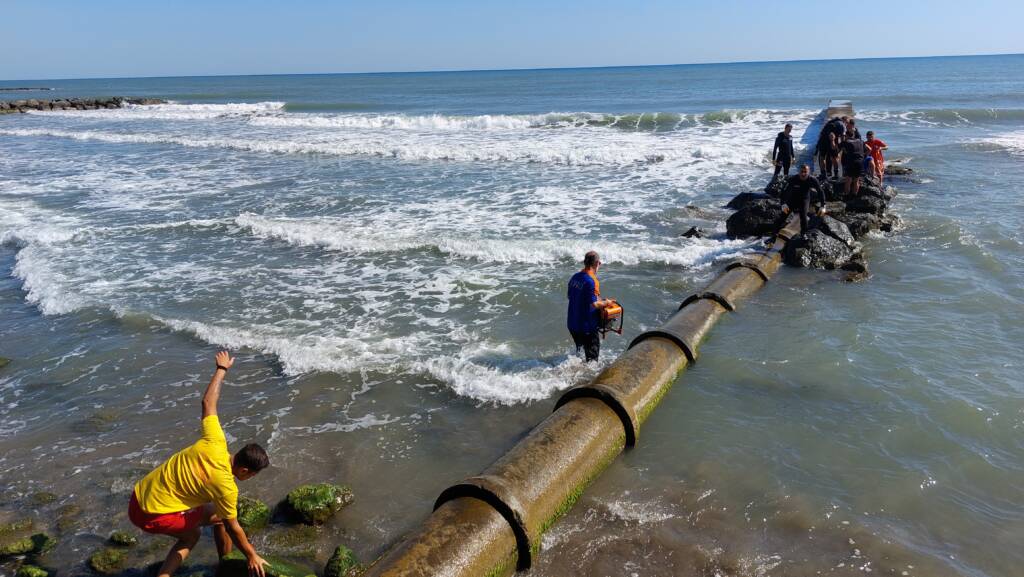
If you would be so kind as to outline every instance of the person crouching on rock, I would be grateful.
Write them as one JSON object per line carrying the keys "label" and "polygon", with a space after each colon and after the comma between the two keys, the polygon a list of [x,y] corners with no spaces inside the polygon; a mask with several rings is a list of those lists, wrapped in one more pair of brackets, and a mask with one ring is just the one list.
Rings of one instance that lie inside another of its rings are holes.
{"label": "person crouching on rock", "polygon": [[782,132],[778,133],[773,146],[772,159],[775,167],[773,177],[773,179],[777,178],[781,170],[787,178],[788,177],[793,159],[795,155],[791,134],[793,126],[788,122]]}
{"label": "person crouching on rock", "polygon": [[587,362],[598,361],[600,345],[599,325],[600,321],[600,310],[612,302],[600,297],[600,285],[597,275],[601,262],[597,252],[591,250],[585,254],[583,263],[584,268],[572,276],[568,284],[567,296],[569,300],[567,318],[567,327],[575,344],[577,353],[583,348]]}
{"label": "person crouching on rock", "polygon": [[784,204],[783,211],[786,215],[795,210],[800,216],[800,232],[802,236],[808,228],[808,214],[811,209],[811,191],[816,191],[819,208],[817,212],[818,216],[826,215],[825,204],[826,200],[821,186],[818,180],[810,174],[810,167],[806,164],[802,164],[798,174],[788,179],[786,188],[783,195]]}
{"label": "person crouching on rock", "polygon": [[202,399],[201,437],[195,444],[176,453],[136,484],[129,505],[129,517],[132,523],[147,533],[168,535],[177,538],[158,573],[159,577],[169,577],[179,568],[199,540],[202,526],[212,526],[218,553],[222,557],[232,550],[232,539],[246,556],[250,575],[264,577],[266,562],[256,552],[238,521],[236,508],[238,491],[235,479],[243,481],[251,478],[269,465],[267,453],[258,444],[248,444],[232,456],[218,418],[217,407],[222,381],[235,360],[225,350],[215,355],[216,369]]}

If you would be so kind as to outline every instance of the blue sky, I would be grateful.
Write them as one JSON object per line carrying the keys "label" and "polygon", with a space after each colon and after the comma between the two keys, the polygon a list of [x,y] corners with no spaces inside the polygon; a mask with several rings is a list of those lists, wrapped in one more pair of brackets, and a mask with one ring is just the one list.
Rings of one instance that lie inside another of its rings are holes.
{"label": "blue sky", "polygon": [[627,65],[1024,52],[1024,3],[1020,0],[837,2],[794,0],[635,1],[435,0],[380,0],[363,2],[304,0],[281,1],[181,0],[162,2],[107,0],[3,0],[0,5],[0,79],[445,70]]}

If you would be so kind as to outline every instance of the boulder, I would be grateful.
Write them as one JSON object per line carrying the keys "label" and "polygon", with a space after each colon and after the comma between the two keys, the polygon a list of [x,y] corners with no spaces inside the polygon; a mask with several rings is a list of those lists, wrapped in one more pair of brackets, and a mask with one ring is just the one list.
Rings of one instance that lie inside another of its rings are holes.
{"label": "boulder", "polygon": [[877,181],[870,180],[861,181],[860,194],[878,197],[886,201],[889,201],[896,196],[896,189],[890,186],[880,186]]}
{"label": "boulder", "polygon": [[884,169],[884,174],[891,176],[903,176],[912,174],[914,172],[912,168],[908,167],[898,164],[887,164]]}
{"label": "boulder", "polygon": [[360,574],[366,570],[359,562],[352,551],[344,546],[338,546],[324,568],[324,577],[354,577]]}
{"label": "boulder", "polygon": [[270,520],[271,512],[268,506],[260,500],[244,496],[240,496],[237,501],[237,517],[239,523],[248,534],[250,534],[266,527]]}
{"label": "boulder", "polygon": [[846,210],[846,203],[839,201],[833,202],[826,202],[825,206],[827,213],[833,216],[841,215],[845,214]]}
{"label": "boulder", "polygon": [[32,565],[21,565],[15,574],[15,577],[49,577],[49,572],[39,567]]}
{"label": "boulder", "polygon": [[109,542],[113,545],[124,547],[132,547],[138,544],[138,538],[132,533],[121,530],[115,530],[109,537]]}
{"label": "boulder", "polygon": [[786,177],[780,174],[772,179],[764,189],[764,193],[768,196],[774,198],[781,198],[787,183]]}
{"label": "boulder", "polygon": [[90,568],[97,573],[104,575],[110,575],[119,573],[123,569],[126,559],[126,555],[125,550],[107,547],[96,551],[89,557],[88,563]]}
{"label": "boulder", "polygon": [[846,272],[844,279],[845,282],[858,282],[867,279],[869,275],[865,260],[862,255],[856,254],[846,263],[842,265],[841,269]]}
{"label": "boulder", "polygon": [[0,536],[5,536],[20,532],[31,530],[34,523],[31,518],[23,518],[1,525],[0,526]]}
{"label": "boulder", "polygon": [[727,203],[726,208],[737,210],[741,209],[751,202],[757,200],[771,199],[772,197],[767,194],[752,192],[745,192],[737,195]]}
{"label": "boulder", "polygon": [[784,260],[788,265],[806,268],[835,269],[846,263],[853,255],[853,251],[840,241],[817,229],[812,229],[788,242],[783,253]]}
{"label": "boulder", "polygon": [[0,559],[13,556],[30,554],[39,555],[43,555],[50,551],[56,543],[54,539],[43,533],[38,533],[33,535],[7,541],[0,544]]}
{"label": "boulder", "polygon": [[[260,556],[269,563],[265,565],[266,577],[316,577],[314,572],[285,560],[269,555]],[[217,577],[249,577],[247,559],[241,552],[236,549],[222,557],[216,573]]]}
{"label": "boulder", "polygon": [[0,357],[0,369],[1,369],[7,366],[11,361],[10,359],[4,357]]}
{"label": "boulder", "polygon": [[689,229],[680,236],[688,238],[703,238],[707,236],[706,232],[702,229],[694,226]]}
{"label": "boulder", "polygon": [[811,216],[808,223],[810,228],[819,230],[831,237],[840,241],[848,247],[852,249],[856,247],[856,242],[851,232],[846,224],[826,214],[824,217]]}
{"label": "boulder", "polygon": [[726,223],[727,233],[730,238],[770,235],[775,232],[784,224],[785,220],[781,204],[775,199],[759,199],[751,202],[728,218]]}
{"label": "boulder", "polygon": [[846,209],[847,213],[865,213],[880,216],[885,212],[887,205],[886,201],[876,196],[866,195],[860,195],[846,201]]}
{"label": "boulder", "polygon": [[847,214],[835,215],[835,218],[848,226],[848,228],[855,239],[860,239],[872,230],[877,230],[880,226],[880,218],[873,214],[859,213],[845,213]]}
{"label": "boulder", "polygon": [[349,487],[325,483],[300,486],[289,493],[286,498],[286,503],[289,510],[304,523],[311,524],[322,524],[337,512],[355,500]]}
{"label": "boulder", "polygon": [[31,503],[36,506],[41,506],[50,504],[54,502],[58,499],[57,495],[53,493],[45,491],[40,491],[32,494],[30,498]]}

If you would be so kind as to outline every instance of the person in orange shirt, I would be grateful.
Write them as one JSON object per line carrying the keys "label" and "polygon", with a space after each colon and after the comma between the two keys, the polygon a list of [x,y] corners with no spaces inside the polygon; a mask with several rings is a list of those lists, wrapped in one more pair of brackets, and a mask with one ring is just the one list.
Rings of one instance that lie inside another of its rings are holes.
{"label": "person in orange shirt", "polygon": [[202,399],[202,436],[195,444],[176,453],[135,485],[129,504],[129,517],[133,524],[148,533],[169,535],[177,539],[159,570],[158,577],[170,577],[181,565],[198,542],[202,526],[212,526],[218,553],[222,557],[232,550],[232,538],[246,557],[250,575],[264,577],[266,562],[255,551],[238,522],[236,509],[238,491],[235,480],[246,481],[269,465],[269,459],[264,449],[256,444],[248,444],[232,456],[228,451],[227,441],[217,416],[217,407],[222,381],[235,360],[225,350],[215,355],[216,369]]}
{"label": "person in orange shirt", "polygon": [[866,133],[867,138],[865,145],[870,153],[876,178],[881,187],[884,176],[884,157],[882,151],[887,150],[887,145],[879,139],[875,138],[873,130]]}

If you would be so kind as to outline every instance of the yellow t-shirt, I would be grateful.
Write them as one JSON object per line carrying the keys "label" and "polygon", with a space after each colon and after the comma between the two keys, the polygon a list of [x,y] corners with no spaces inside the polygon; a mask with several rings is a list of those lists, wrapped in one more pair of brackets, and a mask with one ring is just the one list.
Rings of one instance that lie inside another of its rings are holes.
{"label": "yellow t-shirt", "polygon": [[137,501],[145,512],[153,514],[177,513],[210,503],[214,504],[217,515],[224,519],[236,518],[237,488],[231,468],[231,457],[228,451],[226,438],[216,415],[209,415],[202,420],[202,438],[193,445],[178,452],[136,484],[134,490]]}

